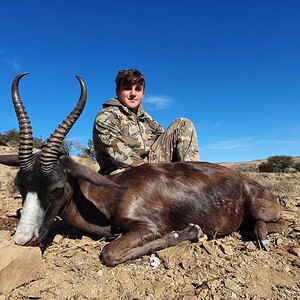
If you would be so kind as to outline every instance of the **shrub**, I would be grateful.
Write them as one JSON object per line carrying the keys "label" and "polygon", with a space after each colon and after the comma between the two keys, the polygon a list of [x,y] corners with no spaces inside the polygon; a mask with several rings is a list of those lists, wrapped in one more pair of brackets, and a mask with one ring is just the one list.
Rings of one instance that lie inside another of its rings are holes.
{"label": "shrub", "polygon": [[34,138],[33,141],[33,147],[38,149],[42,149],[43,145],[44,145],[44,141],[40,138]]}
{"label": "shrub", "polygon": [[13,129],[9,130],[7,130],[4,134],[0,134],[0,145],[7,146],[17,146],[19,142],[19,132],[17,130]]}
{"label": "shrub", "polygon": [[96,160],[95,155],[94,147],[93,142],[91,139],[89,139],[87,145],[88,146],[81,146],[80,144],[80,148],[79,148],[83,156],[87,156],[93,159],[94,160]]}
{"label": "shrub", "polygon": [[[6,130],[4,134],[0,134],[0,145],[5,146],[18,146],[19,142],[19,133],[16,129],[12,129],[10,130]],[[41,149],[44,143],[41,138],[35,138],[34,136],[33,141],[33,147],[40,149]]]}
{"label": "shrub", "polygon": [[282,155],[280,156],[273,156],[268,158],[267,161],[262,163],[258,166],[259,172],[271,172],[284,173],[294,166],[294,160],[289,156]]}
{"label": "shrub", "polygon": [[300,163],[296,163],[295,165],[294,163],[294,169],[299,172],[300,172]]}
{"label": "shrub", "polygon": [[74,143],[72,140],[64,139],[60,147],[60,151],[61,151],[68,155],[71,155],[73,149]]}

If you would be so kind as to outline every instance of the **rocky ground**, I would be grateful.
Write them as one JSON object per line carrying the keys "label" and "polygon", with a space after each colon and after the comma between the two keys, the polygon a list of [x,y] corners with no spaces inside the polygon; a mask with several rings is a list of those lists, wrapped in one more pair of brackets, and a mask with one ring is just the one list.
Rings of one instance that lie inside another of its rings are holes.
{"label": "rocky ground", "polygon": [[[99,259],[99,254],[108,241],[103,239],[97,240],[83,235],[79,232],[58,220],[54,224],[50,238],[52,242],[43,250],[42,265],[42,273],[38,278],[15,289],[8,294],[0,295],[0,300],[11,299],[187,299],[300,299],[300,220],[299,216],[300,198],[300,173],[278,174],[261,174],[254,172],[247,172],[248,176],[267,186],[275,193],[281,195],[282,215],[289,223],[288,229],[284,233],[269,234],[271,245],[269,252],[258,250],[256,242],[238,233],[234,233],[221,239],[198,242],[184,242],[175,247],[159,251],[152,255],[146,256],[112,268],[104,266]],[[21,200],[13,186],[14,179],[17,169],[6,167],[0,165],[0,229],[11,229],[16,219],[16,212],[21,206]],[[94,167],[93,163],[82,159],[82,162]],[[7,148],[1,152],[15,151]],[[229,167],[239,167],[237,163]]]}

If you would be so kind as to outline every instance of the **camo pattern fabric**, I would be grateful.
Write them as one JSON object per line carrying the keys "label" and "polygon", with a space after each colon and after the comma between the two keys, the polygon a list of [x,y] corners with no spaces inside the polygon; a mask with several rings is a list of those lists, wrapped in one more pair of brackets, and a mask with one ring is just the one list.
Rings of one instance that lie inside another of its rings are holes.
{"label": "camo pattern fabric", "polygon": [[146,162],[146,158],[152,145],[164,131],[162,127],[157,122],[153,120],[151,116],[145,112],[141,105],[136,114],[132,112],[117,99],[110,99],[103,105],[103,109],[99,112],[95,119],[93,131],[93,139],[96,158],[99,164],[101,174],[109,174],[117,169],[121,169],[142,164]]}
{"label": "camo pattern fabric", "polygon": [[104,175],[117,173],[124,170],[129,167],[133,167],[148,162],[166,162],[190,160],[199,160],[197,138],[193,124],[189,120],[180,118],[173,122],[166,131],[148,114],[144,110],[140,105],[136,115],[132,112],[117,99],[110,99],[103,105],[103,109],[99,112],[95,119],[93,131],[93,139],[96,158],[100,167],[99,173]]}
{"label": "camo pattern fabric", "polygon": [[148,156],[148,162],[167,162],[190,161],[199,161],[199,154],[198,141],[196,131],[192,122],[185,118],[177,118],[157,140],[151,147]]}

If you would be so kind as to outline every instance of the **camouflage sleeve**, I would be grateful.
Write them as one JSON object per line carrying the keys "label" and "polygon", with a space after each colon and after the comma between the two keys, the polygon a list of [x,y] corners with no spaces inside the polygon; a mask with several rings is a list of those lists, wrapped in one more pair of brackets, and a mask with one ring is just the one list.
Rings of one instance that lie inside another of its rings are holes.
{"label": "camouflage sleeve", "polygon": [[95,124],[94,128],[101,143],[105,148],[108,154],[114,160],[120,165],[127,167],[131,167],[139,165],[146,162],[131,148],[125,143],[126,137],[122,136],[120,129],[119,122],[118,118],[110,112],[103,112],[96,117]]}

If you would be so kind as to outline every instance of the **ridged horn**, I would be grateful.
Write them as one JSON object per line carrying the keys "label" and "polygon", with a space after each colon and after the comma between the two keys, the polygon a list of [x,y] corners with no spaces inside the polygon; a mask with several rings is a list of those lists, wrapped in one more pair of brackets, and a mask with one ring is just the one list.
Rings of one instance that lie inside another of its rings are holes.
{"label": "ridged horn", "polygon": [[59,149],[63,141],[67,134],[70,130],[81,114],[84,108],[86,102],[87,96],[87,92],[85,84],[83,80],[78,76],[76,77],[80,83],[81,89],[81,94],[79,99],[76,105],[72,111],[53,133],[51,135],[43,147],[41,158],[41,170],[44,172],[51,172],[55,167],[58,159],[58,155]]}
{"label": "ridged horn", "polygon": [[18,157],[21,170],[27,170],[34,164],[33,153],[33,136],[31,124],[28,116],[22,101],[20,97],[18,88],[19,82],[21,78],[30,72],[25,72],[16,76],[12,84],[11,92],[12,96],[13,105],[18,119],[19,127],[19,146]]}

